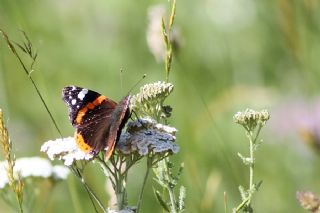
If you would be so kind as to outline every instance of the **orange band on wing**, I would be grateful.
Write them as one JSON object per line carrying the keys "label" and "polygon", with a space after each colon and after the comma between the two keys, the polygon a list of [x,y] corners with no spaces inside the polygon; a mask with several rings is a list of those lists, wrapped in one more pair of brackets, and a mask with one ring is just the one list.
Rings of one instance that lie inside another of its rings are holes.
{"label": "orange band on wing", "polygon": [[93,101],[93,104],[96,106],[100,105],[101,103],[107,99],[107,97],[102,95],[101,95]]}
{"label": "orange band on wing", "polygon": [[80,124],[83,117],[86,113],[88,110],[88,109],[89,108],[85,107],[80,110],[79,111],[76,118],[76,123],[79,124]]}
{"label": "orange band on wing", "polygon": [[77,115],[75,120],[77,124],[80,124],[84,115],[85,115],[88,110],[92,110],[93,109],[97,106],[98,106],[104,101],[107,99],[106,96],[101,95],[92,102],[87,104],[84,108],[80,109]]}
{"label": "orange band on wing", "polygon": [[75,139],[79,149],[81,149],[83,152],[88,153],[91,151],[92,151],[92,147],[91,147],[87,144],[86,144],[82,135],[78,133],[75,133]]}

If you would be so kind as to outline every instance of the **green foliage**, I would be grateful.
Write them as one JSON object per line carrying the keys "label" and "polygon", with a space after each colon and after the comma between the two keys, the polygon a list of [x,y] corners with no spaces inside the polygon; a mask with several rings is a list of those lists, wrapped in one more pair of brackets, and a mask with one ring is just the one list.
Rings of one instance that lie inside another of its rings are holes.
{"label": "green foliage", "polygon": [[266,122],[270,119],[270,115],[267,110],[257,111],[251,109],[247,109],[243,112],[236,113],[234,117],[234,121],[244,127],[246,135],[249,141],[249,157],[245,157],[239,153],[238,154],[244,165],[249,166],[249,186],[247,190],[240,184],[239,189],[242,201],[237,207],[233,209],[233,212],[237,212],[241,211],[250,213],[253,212],[252,204],[251,204],[254,193],[258,190],[262,183],[262,181],[260,181],[256,184],[254,181],[255,156],[257,150],[257,146],[255,146],[258,140],[261,129],[265,126]]}
{"label": "green foliage", "polygon": [[[188,212],[224,212],[223,191],[228,191],[228,206],[235,206],[239,200],[238,185],[243,184],[246,189],[247,173],[243,172],[246,168],[235,153],[245,153],[243,132],[231,122],[233,112],[247,107],[268,108],[272,112],[289,99],[297,100],[302,97],[311,102],[318,100],[320,86],[319,82],[320,70],[319,56],[320,52],[320,7],[317,1],[229,1],[220,0],[196,1],[186,0],[177,2],[174,26],[180,28],[182,40],[180,49],[174,56],[170,80],[175,86],[175,90],[167,100],[174,109],[170,122],[179,129],[178,136],[182,154],[172,161],[185,162],[184,174],[181,181],[189,192],[185,202]],[[31,76],[36,80],[64,136],[73,135],[73,129],[68,122],[67,111],[60,97],[61,88],[70,84],[88,87],[102,92],[114,100],[120,100],[145,72],[149,83],[164,78],[164,66],[155,61],[146,44],[147,8],[155,3],[163,3],[169,8],[168,1],[88,1],[38,1],[0,0],[0,25],[17,43],[24,39],[18,29],[24,29],[39,54]],[[319,195],[319,151],[312,152],[303,142],[299,131],[295,130],[286,137],[280,137],[273,132],[273,126],[288,119],[280,116],[271,118],[261,135],[266,141],[257,152],[259,157],[255,175],[264,181],[257,198],[252,201],[257,212],[300,212],[295,196],[296,189],[313,191]],[[43,141],[59,136],[34,90],[7,47],[6,43],[0,39],[0,105],[6,113],[10,130],[17,156],[39,155],[39,149]],[[75,212],[67,185],[61,184],[51,194],[52,198],[46,209],[52,212]],[[145,212],[160,212],[162,208],[158,203],[151,190],[146,190],[142,207]],[[83,212],[90,212],[92,207],[85,191],[79,187],[78,194]],[[97,174],[88,171],[85,175],[99,195],[104,192],[104,187],[96,181]],[[140,187],[143,177],[144,168],[133,172],[132,191]],[[120,84],[119,69],[123,69],[123,89]],[[0,212],[8,212],[6,205],[1,203]],[[128,201],[136,201],[132,194]],[[272,206],[268,201],[272,198]],[[288,110],[289,116],[294,117]]]}

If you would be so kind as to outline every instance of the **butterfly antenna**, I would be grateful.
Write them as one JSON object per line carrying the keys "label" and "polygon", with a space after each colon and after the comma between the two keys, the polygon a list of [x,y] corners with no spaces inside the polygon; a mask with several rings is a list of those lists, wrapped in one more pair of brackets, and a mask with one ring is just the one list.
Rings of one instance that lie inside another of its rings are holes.
{"label": "butterfly antenna", "polygon": [[136,81],[138,82],[134,84],[129,91],[128,94],[130,94],[135,87],[140,83],[141,83],[141,81],[148,75],[146,74],[145,73],[139,81]]}
{"label": "butterfly antenna", "polygon": [[149,127],[145,126],[145,124],[143,122],[136,113],[135,111],[131,111],[131,113],[130,117],[132,120],[133,121],[134,121],[131,116],[133,113],[135,115],[138,121],[143,127],[143,128],[147,129]]}
{"label": "butterfly antenna", "polygon": [[120,74],[119,72],[120,76],[119,75],[120,79],[120,82],[121,94],[123,94],[123,77],[124,69],[122,68],[120,68]]}

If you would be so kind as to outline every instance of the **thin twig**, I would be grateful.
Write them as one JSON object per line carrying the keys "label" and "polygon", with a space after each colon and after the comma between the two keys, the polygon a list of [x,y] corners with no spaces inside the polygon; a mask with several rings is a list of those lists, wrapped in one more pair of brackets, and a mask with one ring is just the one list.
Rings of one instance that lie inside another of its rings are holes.
{"label": "thin twig", "polygon": [[94,203],[92,199],[93,197],[96,202],[97,202],[99,206],[103,211],[104,212],[106,213],[106,211],[103,205],[102,204],[102,203],[91,188],[87,185],[83,178],[81,173],[80,172],[77,168],[71,168],[71,172],[72,170],[73,172],[80,181],[85,188],[90,197],[90,199],[95,209],[95,212],[98,212]]}
{"label": "thin twig", "polygon": [[[31,75],[31,71],[32,69],[29,71],[26,67],[20,56],[16,50],[13,44],[10,40],[7,34],[1,29],[0,30],[0,34],[1,32],[3,36],[10,49],[14,55],[15,55],[23,69],[31,82],[37,93],[37,94],[41,100],[41,101],[50,117],[50,118],[59,134],[62,138],[62,134],[52,114],[41,93],[33,79]],[[37,56],[36,54],[35,57],[32,57],[33,61],[32,65],[31,63],[31,69]],[[23,32],[27,40],[29,41],[25,33]]]}

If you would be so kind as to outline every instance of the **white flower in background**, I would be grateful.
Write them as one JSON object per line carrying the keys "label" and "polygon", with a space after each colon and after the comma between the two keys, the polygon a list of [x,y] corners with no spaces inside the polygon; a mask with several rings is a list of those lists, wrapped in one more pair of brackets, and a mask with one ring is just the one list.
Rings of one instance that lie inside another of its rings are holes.
{"label": "white flower in background", "polygon": [[147,37],[147,42],[149,49],[155,58],[157,62],[161,62],[164,61],[166,54],[166,50],[164,42],[162,33],[161,24],[162,17],[164,17],[166,13],[166,9],[165,9],[164,5],[160,4],[159,5],[155,5],[149,8],[148,10],[149,26],[148,24],[147,34],[146,39]]}
{"label": "white flower in background", "polygon": [[64,166],[56,165],[57,166],[53,166],[52,171],[52,175],[50,176],[52,176],[54,180],[61,180],[66,179],[70,171],[69,170],[69,169]]}
{"label": "white flower in background", "polygon": [[110,213],[132,213],[136,212],[136,207],[126,207],[125,209],[119,210],[108,209],[107,212]]}
{"label": "white flower in background", "polygon": [[[147,43],[150,51],[153,55],[155,58],[157,62],[163,62],[166,56],[166,48],[163,37],[162,26],[162,18],[166,17],[166,9],[164,5],[162,4],[156,4],[158,5],[151,6],[148,10],[148,18],[149,22],[146,34]],[[170,34],[170,38],[169,38],[172,44],[174,49],[178,49],[181,45],[181,37],[180,32],[177,28],[173,28]]]}
{"label": "white flower in background", "polygon": [[52,172],[52,166],[50,162],[46,159],[45,159],[38,157],[33,157],[29,158],[20,158],[16,160],[16,163],[14,167],[14,171],[19,172],[22,178],[30,177],[30,176],[47,178],[51,176]]}
{"label": "white flower in background", "polygon": [[159,123],[149,118],[145,118],[143,119],[139,119],[128,123],[126,132],[121,135],[118,143],[117,144],[117,149],[124,154],[129,154],[133,152],[137,152],[141,155],[146,155],[151,152],[157,154],[170,152],[168,153],[174,153],[174,154],[178,152],[180,148],[175,142],[176,136],[175,138],[176,129]]}
{"label": "white flower in background", "polygon": [[[38,157],[27,157],[23,158],[17,158],[15,164],[14,169],[14,173],[15,179],[19,174],[21,178],[37,177],[44,178],[52,178],[55,180],[59,180],[66,179],[69,173],[69,171],[66,167],[62,166],[52,166],[49,160]],[[0,161],[0,188],[4,188],[9,182],[7,175],[7,163],[6,161],[2,161],[1,163]]]}
{"label": "white flower in background", "polygon": [[63,160],[65,165],[67,166],[71,166],[72,165],[74,161],[81,160],[89,160],[94,157],[94,155],[87,153],[86,153],[79,149],[74,138],[72,137],[67,137],[69,138],[64,138],[53,140],[48,141],[43,144],[41,148],[41,151],[46,153],[48,155],[49,159],[53,160],[56,159]]}
{"label": "white flower in background", "polygon": [[1,163],[0,164],[0,189],[4,188],[8,183],[9,182],[8,179],[5,165]]}

